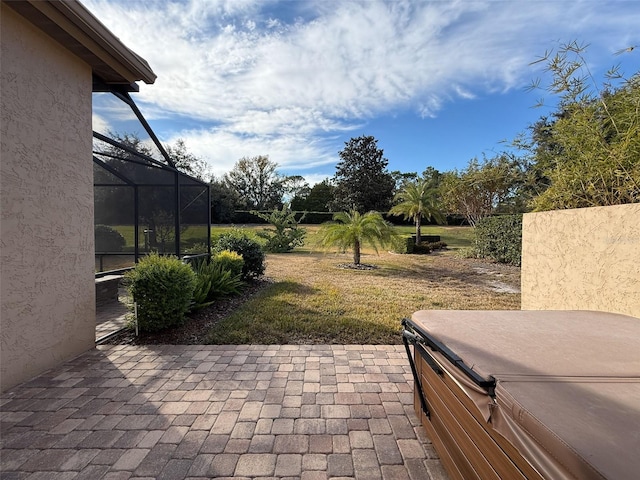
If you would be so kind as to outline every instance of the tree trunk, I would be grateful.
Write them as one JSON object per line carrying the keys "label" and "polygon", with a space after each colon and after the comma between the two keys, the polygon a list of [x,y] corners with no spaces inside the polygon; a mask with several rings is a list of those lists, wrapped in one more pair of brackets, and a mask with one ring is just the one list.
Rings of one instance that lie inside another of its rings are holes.
{"label": "tree trunk", "polygon": [[422,216],[418,215],[415,220],[416,226],[416,245],[420,245],[421,243],[421,217]]}
{"label": "tree trunk", "polygon": [[360,243],[357,239],[354,244],[353,256],[354,264],[359,266],[361,257],[360,252]]}

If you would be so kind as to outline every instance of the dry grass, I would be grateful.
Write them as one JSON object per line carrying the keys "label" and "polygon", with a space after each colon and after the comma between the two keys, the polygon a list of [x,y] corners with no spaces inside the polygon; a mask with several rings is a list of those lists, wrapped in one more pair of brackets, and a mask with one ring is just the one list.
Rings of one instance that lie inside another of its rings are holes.
{"label": "dry grass", "polygon": [[365,254],[361,262],[377,266],[372,270],[348,270],[337,266],[351,261],[351,254],[325,254],[309,251],[268,256],[266,274],[273,282],[229,316],[213,327],[208,338],[209,343],[255,343],[268,344],[337,343],[380,344],[399,343],[400,319],[422,309],[520,309],[520,294],[504,292],[510,288],[519,291],[520,269],[472,259],[457,258],[450,252],[428,255]]}

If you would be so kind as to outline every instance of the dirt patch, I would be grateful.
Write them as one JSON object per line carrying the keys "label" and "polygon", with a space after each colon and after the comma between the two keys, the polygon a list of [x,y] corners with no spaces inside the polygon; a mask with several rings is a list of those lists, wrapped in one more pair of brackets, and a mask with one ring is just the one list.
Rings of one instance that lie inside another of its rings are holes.
{"label": "dirt patch", "polygon": [[482,264],[472,266],[473,270],[481,276],[479,277],[487,288],[499,293],[520,293],[520,283],[519,279],[520,271],[519,267],[511,267],[500,264],[494,263],[492,264]]}
{"label": "dirt patch", "polygon": [[379,268],[375,265],[363,264],[362,263],[358,264],[350,263],[342,263],[337,265],[338,268],[356,270],[373,270]]}

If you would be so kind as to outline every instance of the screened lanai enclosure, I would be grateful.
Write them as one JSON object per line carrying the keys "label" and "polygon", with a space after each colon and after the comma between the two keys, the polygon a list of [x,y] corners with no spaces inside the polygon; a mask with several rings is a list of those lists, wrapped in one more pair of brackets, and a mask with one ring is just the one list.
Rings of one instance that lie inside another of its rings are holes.
{"label": "screened lanai enclosure", "polygon": [[210,252],[210,193],[208,184],[184,172],[190,165],[179,165],[181,158],[172,157],[162,145],[127,92],[115,90],[110,86],[104,91],[97,91],[94,85],[93,152],[94,173],[95,259],[96,272],[112,271],[133,266],[142,257],[152,252],[175,255],[180,257]]}

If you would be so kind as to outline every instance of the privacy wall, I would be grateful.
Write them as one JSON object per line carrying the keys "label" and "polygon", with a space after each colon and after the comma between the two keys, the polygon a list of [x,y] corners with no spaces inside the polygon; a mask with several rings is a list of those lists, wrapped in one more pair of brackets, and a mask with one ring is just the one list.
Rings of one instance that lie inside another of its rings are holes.
{"label": "privacy wall", "polygon": [[523,221],[522,280],[522,309],[529,310],[551,309],[568,310],[595,310],[626,314],[640,318],[640,204],[622,205],[525,214]]}
{"label": "privacy wall", "polygon": [[90,66],[2,3],[1,18],[1,161],[0,165],[1,239],[0,280],[1,297],[0,362],[1,389],[4,390],[93,347],[95,336],[95,300],[93,242],[93,179],[91,123],[92,70]]}

